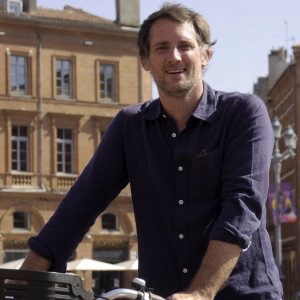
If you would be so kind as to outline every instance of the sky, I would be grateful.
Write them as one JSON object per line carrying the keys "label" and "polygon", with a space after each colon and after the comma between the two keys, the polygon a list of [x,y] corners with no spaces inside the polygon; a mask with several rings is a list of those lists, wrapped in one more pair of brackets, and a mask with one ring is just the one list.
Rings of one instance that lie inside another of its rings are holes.
{"label": "sky", "polygon": [[[300,0],[181,0],[175,1],[169,0],[170,3],[179,3],[193,9],[204,16],[209,23],[212,36],[217,42],[213,49],[213,56],[205,74],[205,79],[213,88],[226,91],[253,92],[253,85],[259,77],[268,75],[268,56],[271,50],[275,50],[284,47],[288,49],[288,60],[292,59],[292,45],[300,43]],[[116,18],[115,0],[37,0],[37,5],[42,7],[60,9],[67,5],[82,9],[90,13],[113,20]],[[159,9],[164,1],[154,0],[140,0],[140,18],[141,22],[152,12]],[[156,89],[152,94],[156,96]]]}

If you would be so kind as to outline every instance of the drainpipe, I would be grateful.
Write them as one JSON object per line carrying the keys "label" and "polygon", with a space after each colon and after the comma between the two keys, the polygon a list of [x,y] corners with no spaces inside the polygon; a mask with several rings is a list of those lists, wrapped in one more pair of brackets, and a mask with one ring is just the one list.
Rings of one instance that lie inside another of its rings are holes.
{"label": "drainpipe", "polygon": [[45,191],[43,173],[43,155],[42,144],[43,136],[42,138],[43,132],[43,101],[41,93],[42,86],[41,77],[41,36],[39,30],[37,33],[37,98],[38,126],[37,146],[38,152],[37,169],[38,167],[38,184],[39,188]]}

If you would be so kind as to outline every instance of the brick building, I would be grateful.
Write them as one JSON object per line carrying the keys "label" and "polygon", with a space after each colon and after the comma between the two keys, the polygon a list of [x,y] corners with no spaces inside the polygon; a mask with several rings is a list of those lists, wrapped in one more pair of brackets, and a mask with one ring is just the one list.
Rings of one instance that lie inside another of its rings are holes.
{"label": "brick building", "polygon": [[[269,55],[269,69],[268,76],[259,78],[254,87],[254,92],[260,96],[265,100],[271,118],[278,117],[283,129],[290,125],[294,128],[299,140],[300,134],[300,104],[300,45],[293,46],[293,57],[289,62],[287,56],[287,51],[283,48],[276,50],[272,50]],[[294,202],[293,204],[296,209],[297,221],[295,222],[281,224],[282,240],[282,267],[284,278],[285,299],[300,299],[300,247],[299,243],[300,233],[300,163],[299,156],[300,152],[299,143],[296,152],[296,156],[282,162],[281,182],[287,183],[291,185],[294,195]],[[268,226],[273,245],[275,244],[274,227],[271,222],[271,218],[269,218]],[[280,149],[282,153],[285,147],[281,138],[280,145]],[[271,169],[271,185],[274,181],[274,177]]]}
{"label": "brick building", "polygon": [[[38,232],[47,221],[86,164],[101,141],[101,137],[112,119],[121,107],[151,98],[151,77],[140,67],[136,47],[136,39],[139,22],[139,0],[116,0],[117,14],[115,22],[66,5],[62,11],[37,7],[36,0],[0,0],[0,150],[0,251],[0,263],[24,257],[27,251],[27,239]],[[113,263],[122,261],[135,256],[137,250],[135,224],[132,211],[130,191],[127,187],[98,219],[78,248],[76,254],[76,258],[88,257]]]}

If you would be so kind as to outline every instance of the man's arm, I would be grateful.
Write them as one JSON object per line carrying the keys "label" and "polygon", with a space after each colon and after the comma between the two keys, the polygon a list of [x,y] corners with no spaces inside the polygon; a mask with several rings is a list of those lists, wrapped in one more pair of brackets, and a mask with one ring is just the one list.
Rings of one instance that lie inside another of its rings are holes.
{"label": "man's arm", "polygon": [[[36,236],[31,237],[28,242],[28,247],[36,253],[30,253],[24,264],[24,268],[31,269],[35,268],[34,264],[39,263],[38,270],[50,270],[56,272],[65,272],[67,262],[73,255],[75,250],[98,217],[117,196],[120,192],[128,183],[127,169],[126,167],[123,140],[123,135],[124,123],[127,118],[126,112],[120,111],[114,119],[103,137],[95,153],[90,161],[59,205],[54,214],[47,222]],[[45,258],[41,258],[37,253],[42,254]]]}
{"label": "man's arm", "polygon": [[204,257],[199,270],[192,282],[190,286],[186,291],[174,294],[167,299],[173,300],[186,299],[209,300],[213,300],[219,290],[224,286],[239,258],[241,252],[241,248],[238,245],[215,240],[210,240],[207,251]]}
{"label": "man's arm", "polygon": [[52,262],[40,255],[36,252],[32,250],[30,250],[25,259],[21,267],[19,268],[22,270],[43,271],[45,271],[49,270],[52,266]]}

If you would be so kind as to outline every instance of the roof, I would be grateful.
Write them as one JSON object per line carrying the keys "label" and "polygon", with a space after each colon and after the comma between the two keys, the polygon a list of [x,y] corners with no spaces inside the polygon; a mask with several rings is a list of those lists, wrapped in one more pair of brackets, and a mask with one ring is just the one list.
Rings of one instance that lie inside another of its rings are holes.
{"label": "roof", "polygon": [[103,25],[115,27],[119,27],[119,25],[114,21],[98,16],[92,14],[85,11],[81,9],[66,5],[63,10],[52,9],[46,8],[38,7],[35,13],[24,13],[27,17],[32,18],[40,18],[49,20],[62,21],[73,21],[88,24]]}

